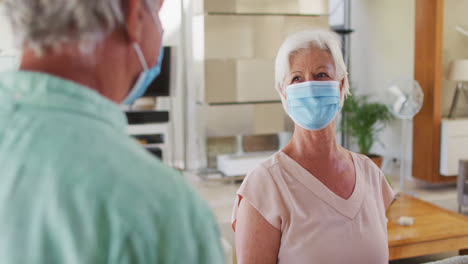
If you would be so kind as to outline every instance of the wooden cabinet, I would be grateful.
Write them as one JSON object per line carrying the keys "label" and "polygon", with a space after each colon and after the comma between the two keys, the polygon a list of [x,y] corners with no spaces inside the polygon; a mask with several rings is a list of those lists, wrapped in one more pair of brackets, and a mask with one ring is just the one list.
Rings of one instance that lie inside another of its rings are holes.
{"label": "wooden cabinet", "polygon": [[415,116],[413,124],[413,166],[412,173],[415,178],[431,183],[448,182],[455,182],[457,177],[445,177],[440,175],[440,134],[442,114],[441,111],[442,97],[442,84],[443,72],[442,68],[443,36],[443,25],[444,21],[443,16],[444,0],[416,0],[415,59],[415,79],[419,82],[424,93],[424,103],[419,113]]}

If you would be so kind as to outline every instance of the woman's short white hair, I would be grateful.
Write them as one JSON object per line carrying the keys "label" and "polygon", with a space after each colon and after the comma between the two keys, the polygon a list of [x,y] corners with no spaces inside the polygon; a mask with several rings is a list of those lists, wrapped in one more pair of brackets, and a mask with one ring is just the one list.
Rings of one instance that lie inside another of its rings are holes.
{"label": "woman's short white hair", "polygon": [[275,63],[275,87],[278,92],[279,93],[286,111],[285,98],[283,98],[282,89],[284,89],[284,81],[290,69],[290,62],[292,57],[301,51],[306,51],[312,48],[316,48],[327,51],[330,53],[334,61],[336,75],[339,81],[344,80],[343,91],[343,95],[341,102],[341,106],[344,102],[344,98],[350,94],[349,87],[347,68],[342,55],[340,38],[337,34],[330,31],[320,30],[307,30],[295,33],[289,36],[282,44],[278,52]]}
{"label": "woman's short white hair", "polygon": [[[58,48],[61,44],[73,41],[77,41],[81,44],[92,43],[110,33],[119,26],[124,25],[126,11],[121,4],[127,1],[117,0],[4,0],[5,14],[11,24],[15,40],[21,47],[29,47],[39,53],[46,47]],[[154,9],[155,5],[155,0],[141,0],[145,1],[149,8]]]}

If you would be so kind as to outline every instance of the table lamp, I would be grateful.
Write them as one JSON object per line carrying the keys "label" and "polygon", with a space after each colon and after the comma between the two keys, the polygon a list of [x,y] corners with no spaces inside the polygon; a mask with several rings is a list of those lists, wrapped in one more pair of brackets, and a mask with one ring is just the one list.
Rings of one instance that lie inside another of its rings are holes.
{"label": "table lamp", "polygon": [[456,107],[459,95],[463,91],[468,99],[468,93],[463,90],[463,81],[468,81],[468,59],[462,59],[460,60],[455,60],[451,62],[448,73],[447,78],[449,80],[458,81],[452,101],[449,114],[449,118],[455,118],[456,112]]}

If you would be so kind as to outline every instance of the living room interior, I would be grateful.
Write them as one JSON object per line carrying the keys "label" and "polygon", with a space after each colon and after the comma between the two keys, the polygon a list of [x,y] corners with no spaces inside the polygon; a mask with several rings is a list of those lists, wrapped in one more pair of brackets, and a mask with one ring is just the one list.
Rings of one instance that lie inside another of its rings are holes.
{"label": "living room interior", "polygon": [[[285,146],[292,134],[295,125],[283,110],[280,98],[274,88],[274,60],[279,47],[288,34],[305,29],[321,29],[335,31],[342,38],[344,59],[347,64],[352,95],[366,110],[344,108],[338,120],[338,143],[352,151],[376,156],[382,170],[396,193],[400,193],[387,215],[389,232],[390,264],[427,263],[455,259],[460,255],[468,255],[468,33],[468,0],[402,0],[386,1],[364,0],[166,0],[161,15],[165,33],[163,42],[167,49],[161,76],[149,91],[131,107],[122,107],[128,118],[128,132],[147,149],[166,164],[180,171],[210,205],[218,221],[228,262],[236,263],[234,234],[231,227],[231,215],[236,193],[246,174],[258,164]],[[14,47],[13,33],[0,15],[0,71],[16,69],[21,55]],[[372,143],[364,149],[358,138],[363,129],[353,130],[352,124],[380,107],[387,113],[370,124]]]}

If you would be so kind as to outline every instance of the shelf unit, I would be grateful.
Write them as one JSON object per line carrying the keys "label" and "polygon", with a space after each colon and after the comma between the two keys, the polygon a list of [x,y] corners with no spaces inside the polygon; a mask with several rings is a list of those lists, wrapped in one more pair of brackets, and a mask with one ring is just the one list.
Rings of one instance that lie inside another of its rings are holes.
{"label": "shelf unit", "polygon": [[[202,149],[199,156],[206,157],[208,153],[206,149],[207,137],[220,137],[250,135],[273,134],[292,130],[291,122],[284,112],[279,96],[274,87],[274,62],[277,51],[284,39],[291,33],[306,29],[328,29],[328,0],[313,1],[303,0],[194,0],[192,23],[193,67],[195,73],[196,93],[197,139]],[[201,167],[207,168],[205,159]]]}
{"label": "shelf unit", "polygon": [[171,164],[172,150],[170,143],[171,142],[170,135],[170,128],[169,124],[170,120],[168,111],[126,111],[125,113],[127,117],[128,124],[127,129],[127,133],[133,137],[142,144],[144,148],[167,164]]}

